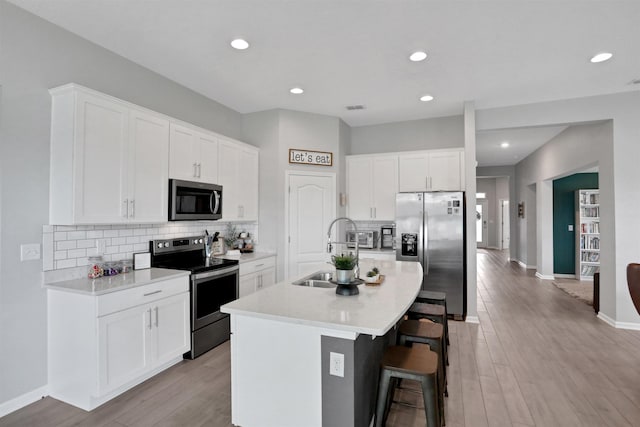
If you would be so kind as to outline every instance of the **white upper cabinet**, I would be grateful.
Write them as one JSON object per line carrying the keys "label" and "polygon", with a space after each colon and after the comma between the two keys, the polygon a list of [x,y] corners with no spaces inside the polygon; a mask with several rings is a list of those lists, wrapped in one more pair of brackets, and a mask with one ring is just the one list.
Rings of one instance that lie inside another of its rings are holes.
{"label": "white upper cabinet", "polygon": [[138,111],[114,98],[74,85],[68,85],[52,90],[51,160],[50,169],[50,224],[93,224],[135,222],[161,222],[167,220],[167,198],[168,120]]}
{"label": "white upper cabinet", "polygon": [[218,171],[219,177],[218,182],[223,188],[222,221],[256,221],[258,217],[258,181],[259,153],[258,149],[241,143],[221,139],[219,143]]}
{"label": "white upper cabinet", "polygon": [[377,155],[375,156],[348,156],[346,160],[347,184],[348,216],[355,220],[395,220],[395,200],[398,189],[398,155]]}
{"label": "white upper cabinet", "polygon": [[457,149],[453,150],[436,150],[402,154],[399,155],[399,192],[425,191],[459,191],[464,190],[464,169],[463,165],[464,161],[462,150]]}
{"label": "white upper cabinet", "polygon": [[201,131],[194,128],[175,123],[171,123],[170,132],[170,149],[169,174],[170,178],[218,184],[218,143],[216,138],[212,135]]}

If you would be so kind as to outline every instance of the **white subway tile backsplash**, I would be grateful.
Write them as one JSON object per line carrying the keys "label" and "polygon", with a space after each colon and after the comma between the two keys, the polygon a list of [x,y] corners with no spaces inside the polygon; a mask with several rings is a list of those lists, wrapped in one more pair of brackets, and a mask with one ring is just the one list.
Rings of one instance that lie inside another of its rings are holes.
{"label": "white subway tile backsplash", "polygon": [[86,231],[69,231],[67,234],[67,239],[70,240],[86,239]]}
{"label": "white subway tile backsplash", "polygon": [[104,238],[108,238],[117,237],[119,236],[118,230],[108,229],[110,230],[104,230],[103,235]]}
{"label": "white subway tile backsplash", "polygon": [[[97,241],[104,241],[105,246],[103,256],[104,261],[131,259],[134,253],[149,251],[149,240],[177,238],[202,235],[206,229],[211,234],[219,231],[223,236],[226,231],[227,223],[213,222],[196,222],[192,223],[183,222],[179,223],[153,224],[129,224],[77,226],[49,225],[43,225],[43,270],[53,272],[57,270],[83,267],[88,264],[87,257],[98,255],[97,248]],[[258,228],[256,223],[235,223],[237,230],[249,232],[255,244],[258,239]]]}
{"label": "white subway tile backsplash", "polygon": [[74,259],[67,259],[63,260],[60,260],[55,262],[56,267],[54,268],[58,269],[62,269],[76,267],[76,260]]}
{"label": "white subway tile backsplash", "polygon": [[83,240],[78,240],[74,242],[77,242],[77,248],[85,248],[95,247],[96,245],[96,241],[92,239],[87,239]]}
{"label": "white subway tile backsplash", "polygon": [[71,250],[67,251],[67,258],[77,258],[86,257],[86,249],[73,249],[75,250]]}
{"label": "white subway tile backsplash", "polygon": [[101,230],[95,230],[91,231],[88,231],[86,235],[86,237],[90,239],[93,238],[103,238],[104,236],[104,232]]}
{"label": "white subway tile backsplash", "polygon": [[111,241],[111,245],[117,246],[118,245],[127,243],[126,242],[126,237],[118,237],[116,238],[112,238]]}
{"label": "white subway tile backsplash", "polygon": [[55,249],[59,251],[72,249],[76,249],[77,242],[74,240],[64,240],[66,241],[62,241],[56,242]]}

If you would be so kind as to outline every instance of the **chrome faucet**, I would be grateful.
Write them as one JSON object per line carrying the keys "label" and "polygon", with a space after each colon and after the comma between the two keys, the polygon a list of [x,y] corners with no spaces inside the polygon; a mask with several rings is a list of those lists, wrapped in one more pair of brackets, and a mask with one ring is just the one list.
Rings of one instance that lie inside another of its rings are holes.
{"label": "chrome faucet", "polygon": [[346,244],[351,242],[331,241],[331,233],[333,225],[338,221],[343,220],[349,222],[353,225],[356,237],[355,242],[356,262],[355,271],[355,275],[359,280],[359,246],[358,231],[356,223],[348,217],[338,217],[332,221],[328,228],[327,237],[328,237],[327,248],[327,252],[330,253],[332,252],[332,244]]}

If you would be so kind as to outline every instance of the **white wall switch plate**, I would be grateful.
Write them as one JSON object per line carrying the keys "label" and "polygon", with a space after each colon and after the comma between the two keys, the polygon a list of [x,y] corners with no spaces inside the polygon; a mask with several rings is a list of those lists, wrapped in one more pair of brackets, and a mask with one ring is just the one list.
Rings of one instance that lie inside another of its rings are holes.
{"label": "white wall switch plate", "polygon": [[571,225],[568,225],[568,231],[574,231],[574,227],[571,223]]}
{"label": "white wall switch plate", "polygon": [[330,352],[330,375],[344,377],[344,354],[338,353]]}
{"label": "white wall switch plate", "polygon": [[33,244],[22,244],[20,247],[21,252],[20,253],[20,257],[21,261],[37,260],[40,259],[41,254],[40,249],[40,245],[38,242]]}

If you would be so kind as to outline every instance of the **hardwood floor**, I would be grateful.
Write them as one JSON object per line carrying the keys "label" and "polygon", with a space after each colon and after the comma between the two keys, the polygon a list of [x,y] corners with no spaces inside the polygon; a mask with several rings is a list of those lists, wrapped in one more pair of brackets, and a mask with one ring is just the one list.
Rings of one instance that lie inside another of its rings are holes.
{"label": "hardwood floor", "polygon": [[[636,365],[640,351],[640,332],[617,330],[597,319],[591,307],[561,291],[548,281],[541,281],[514,263],[508,263],[502,251],[478,250],[478,306],[480,325],[450,321],[449,396],[446,400],[446,421],[448,427],[514,426],[640,426],[640,377]],[[230,426],[230,379],[229,342],[194,360],[183,362],[89,413],[48,397],[0,419],[1,426]],[[387,422],[388,426],[406,427],[425,426],[423,411],[394,403]],[[418,394],[407,389],[397,391],[396,400],[415,404],[421,400]]]}

